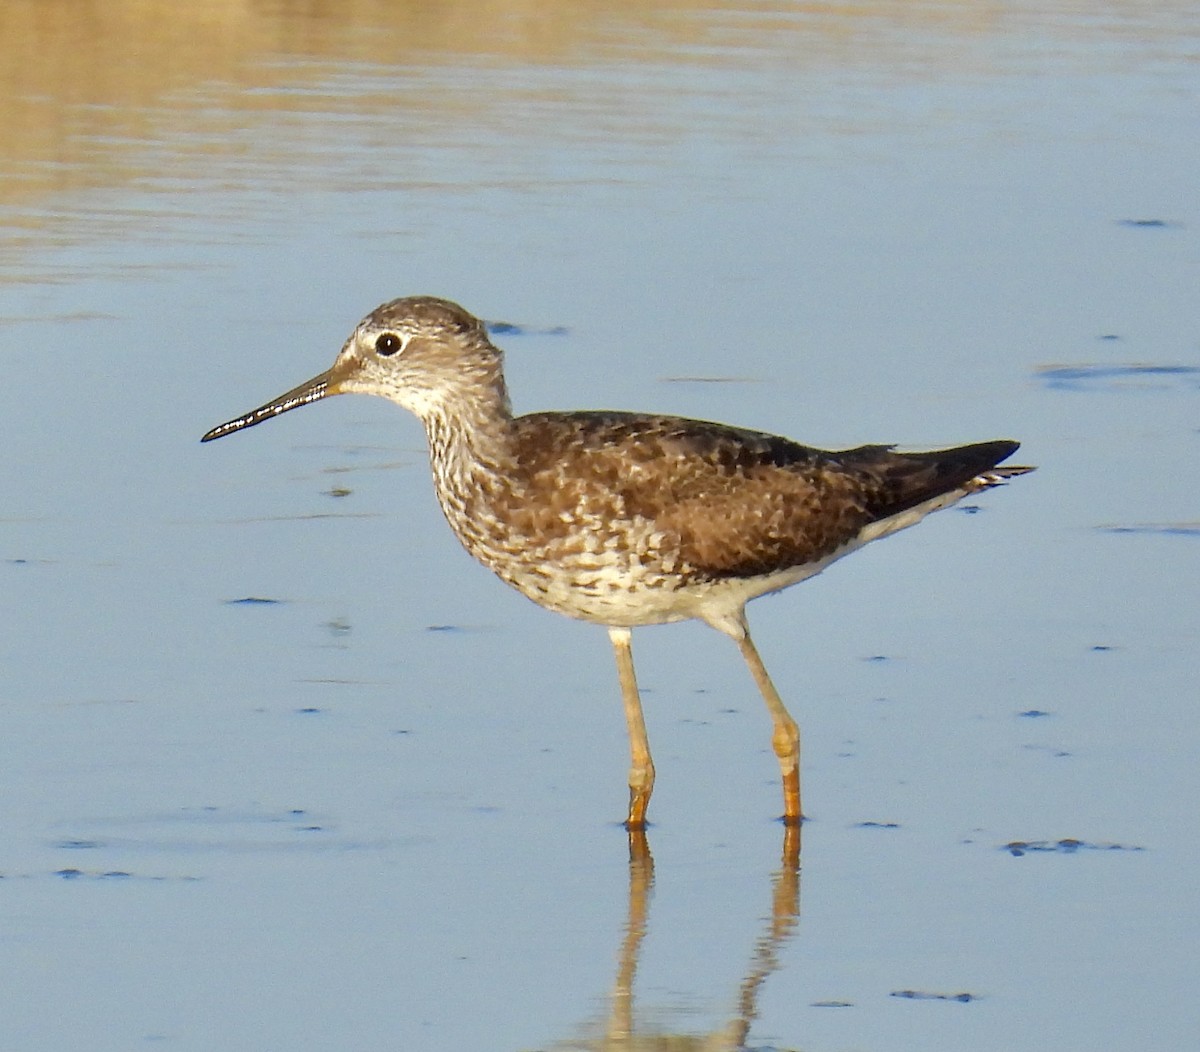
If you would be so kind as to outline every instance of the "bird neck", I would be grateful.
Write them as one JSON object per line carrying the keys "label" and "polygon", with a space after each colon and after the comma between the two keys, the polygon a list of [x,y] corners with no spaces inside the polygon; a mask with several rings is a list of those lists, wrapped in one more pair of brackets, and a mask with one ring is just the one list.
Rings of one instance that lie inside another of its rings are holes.
{"label": "bird neck", "polygon": [[447,397],[423,416],[433,473],[439,489],[477,489],[483,480],[507,476],[513,469],[515,431],[510,402],[502,376],[496,376],[490,383]]}

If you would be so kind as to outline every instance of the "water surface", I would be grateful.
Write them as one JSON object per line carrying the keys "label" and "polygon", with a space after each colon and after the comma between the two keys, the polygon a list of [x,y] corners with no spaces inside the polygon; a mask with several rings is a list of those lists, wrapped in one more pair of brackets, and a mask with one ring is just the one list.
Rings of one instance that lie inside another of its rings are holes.
{"label": "water surface", "polygon": [[[0,517],[0,814],[0,1044],[17,1049],[498,1049],[707,1047],[824,1050],[1186,1048],[1200,1023],[1194,1005],[1197,763],[1197,206],[1200,19],[1194,5],[673,3],[441,4],[13,3],[1,8],[0,412],[6,420]],[[671,626],[634,637],[659,775],[648,844],[629,844],[621,828],[627,745],[604,633],[543,613],[492,579],[457,548],[432,500],[418,425],[383,401],[339,398],[209,447],[199,434],[326,367],[354,322],[384,298],[441,294],[500,324],[516,408],[633,407],[724,420],[834,447],[885,441],[920,447],[1013,435],[1040,471],[851,558],[800,589],[750,610],[760,650],[806,732],[804,845],[784,843],[767,718],[734,650],[701,625]]]}

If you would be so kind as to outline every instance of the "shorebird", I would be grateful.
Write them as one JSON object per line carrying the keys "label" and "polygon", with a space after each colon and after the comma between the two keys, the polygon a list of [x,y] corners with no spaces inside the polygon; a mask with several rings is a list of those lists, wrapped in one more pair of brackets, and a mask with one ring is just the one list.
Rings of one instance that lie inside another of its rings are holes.
{"label": "shorebird", "polygon": [[422,296],[396,299],[378,307],[355,327],[330,369],[258,408],[208,431],[201,441],[211,441],[334,394],[357,393],[383,396],[416,414],[425,428],[436,495],[446,520],[469,553],[529,599],[549,610],[607,627],[614,652],[630,742],[628,830],[643,830],[655,775],[631,651],[632,628],[698,618],[736,643],[768,708],[773,725],[772,744],[782,773],[785,824],[801,823],[800,735],[751,639],[744,608],[750,600],[806,580],[862,545],[914,524],[927,515],[1033,468],[996,466],[1019,448],[1015,441],[997,440],[928,452],[896,452],[892,446],[872,445],[834,452],[808,447],[775,435],[680,417],[612,411],[538,412],[514,418],[504,377],[502,352],[490,341],[485,323],[449,300]]}

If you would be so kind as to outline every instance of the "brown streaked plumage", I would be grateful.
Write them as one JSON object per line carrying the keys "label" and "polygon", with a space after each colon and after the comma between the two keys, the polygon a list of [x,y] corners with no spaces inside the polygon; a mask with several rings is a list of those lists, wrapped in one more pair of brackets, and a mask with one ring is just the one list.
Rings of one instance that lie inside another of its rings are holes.
{"label": "brown streaked plumage", "polygon": [[364,393],[385,396],[415,413],[425,425],[436,494],[451,528],[472,555],[529,598],[549,609],[609,628],[631,740],[630,801],[626,825],[641,830],[655,779],[629,643],[632,627],[697,618],[735,640],[768,707],[774,726],[772,741],[782,771],[786,823],[800,823],[799,730],[780,699],[748,633],[745,603],[803,580],[855,548],[917,522],[927,514],[1033,468],[996,466],[1019,447],[1005,439],[932,452],[900,453],[885,445],[835,452],[813,449],[773,435],[684,418],[606,411],[537,413],[513,418],[503,375],[502,354],[489,340],[483,323],[449,300],[412,296],[383,304],[357,325],[329,371],[203,436],[207,442],[335,393]]}

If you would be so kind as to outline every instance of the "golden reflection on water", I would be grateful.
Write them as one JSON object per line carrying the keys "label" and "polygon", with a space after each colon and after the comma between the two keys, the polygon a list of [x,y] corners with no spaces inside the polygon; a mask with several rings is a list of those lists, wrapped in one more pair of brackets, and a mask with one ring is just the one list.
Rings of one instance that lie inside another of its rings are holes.
{"label": "golden reflection on water", "polygon": [[801,828],[790,826],[785,827],[781,863],[772,880],[771,909],[764,928],[756,941],[737,993],[736,1010],[724,1027],[700,1035],[662,1028],[670,1011],[645,1012],[640,1020],[636,1009],[635,986],[641,951],[648,930],[650,898],[654,883],[654,863],[645,833],[630,833],[628,913],[608,1015],[603,1024],[589,1028],[594,1034],[553,1044],[554,1052],[736,1052],[744,1047],[758,1012],[758,996],[766,980],[780,968],[779,952],[794,932],[799,920]]}
{"label": "golden reflection on water", "polygon": [[[1008,5],[933,0],[809,3],[682,0],[560,0],[552,5],[523,0],[456,0],[434,4],[377,0],[220,0],[183,4],[172,0],[9,0],[0,7],[0,133],[6,146],[0,165],[0,206],[53,193],[137,182],[172,162],[182,174],[195,159],[189,138],[206,154],[242,155],[255,149],[245,131],[265,114],[339,112],[357,116],[406,108],[427,114],[426,129],[433,135],[464,119],[491,119],[505,108],[486,72],[521,66],[550,72],[591,67],[621,81],[613,66],[685,64],[751,70],[769,65],[798,70],[886,70],[899,77],[925,78],[947,69],[992,68],[971,41],[1032,31],[1165,40],[1193,21],[1183,0],[1156,5],[1152,12],[1136,2],[1105,4],[1102,18],[1031,1]],[[340,71],[385,71],[395,82],[340,98],[326,86]],[[430,73],[447,66],[476,70],[482,77],[473,93],[447,93]],[[590,87],[563,85],[548,77],[530,89],[546,106]],[[618,116],[647,90],[636,82],[604,103]],[[145,146],[178,137],[183,147],[168,159]],[[39,225],[33,213],[17,218],[18,225]]]}

